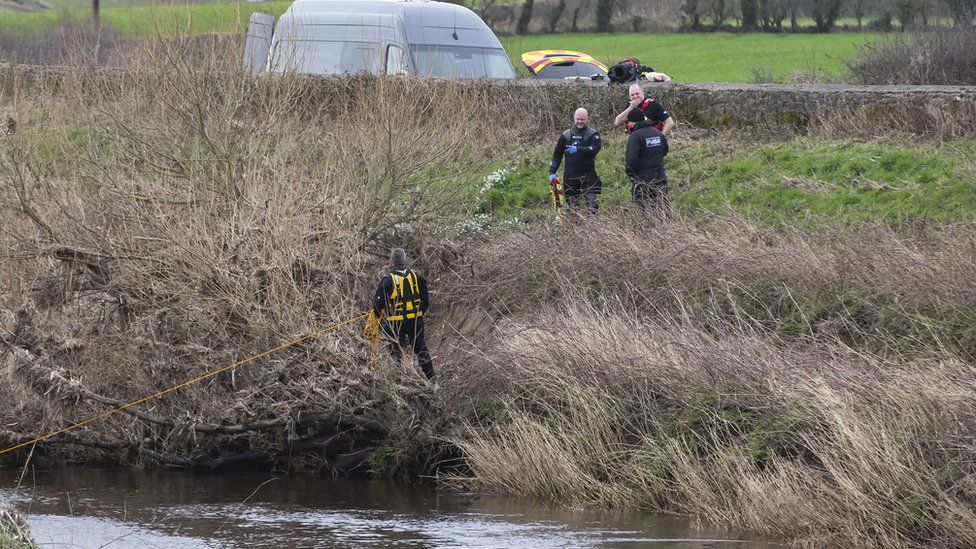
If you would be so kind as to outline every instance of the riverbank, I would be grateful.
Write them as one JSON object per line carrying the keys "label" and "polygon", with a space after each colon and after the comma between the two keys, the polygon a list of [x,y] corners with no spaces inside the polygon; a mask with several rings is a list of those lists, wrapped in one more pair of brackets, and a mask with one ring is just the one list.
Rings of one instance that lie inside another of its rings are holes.
{"label": "riverbank", "polygon": [[284,472],[407,478],[431,475],[453,485],[528,496],[571,506],[608,506],[677,513],[806,545],[965,546],[976,543],[973,515],[973,388],[969,380],[976,353],[976,262],[973,252],[974,170],[965,108],[925,107],[932,123],[914,135],[898,123],[903,103],[878,101],[875,108],[847,108],[841,137],[828,114],[786,117],[770,109],[750,127],[723,124],[717,100],[707,128],[675,94],[677,130],[668,162],[676,219],[640,219],[627,207],[628,185],[619,163],[625,138],[607,130],[599,167],[606,186],[601,220],[552,225],[544,175],[551,140],[577,103],[590,107],[594,127],[608,128],[625,90],[431,82],[408,79],[258,79],[226,72],[223,55],[201,60],[168,43],[152,51],[138,73],[104,74],[73,66],[51,78],[5,78],[0,108],[10,119],[2,143],[2,249],[0,318],[4,380],[0,391],[7,444],[19,442],[93,416],[362,313],[391,246],[404,246],[433,287],[429,334],[441,379],[435,392],[413,368],[397,368],[383,354],[375,365],[355,326],[346,326],[49,440],[34,450],[35,459],[130,466],[224,469],[255,467]]}
{"label": "riverbank", "polygon": [[24,519],[20,514],[4,505],[0,507],[0,546],[11,549],[34,549],[36,546],[31,536],[30,530]]}

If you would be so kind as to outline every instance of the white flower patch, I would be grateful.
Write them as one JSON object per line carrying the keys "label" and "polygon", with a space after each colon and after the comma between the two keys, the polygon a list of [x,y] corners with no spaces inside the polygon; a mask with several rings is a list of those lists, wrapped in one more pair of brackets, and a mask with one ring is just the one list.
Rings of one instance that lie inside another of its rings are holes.
{"label": "white flower patch", "polygon": [[515,168],[500,168],[485,177],[480,192],[481,196],[486,194],[495,187],[505,182],[506,178],[511,174],[515,173]]}
{"label": "white flower patch", "polygon": [[464,235],[473,236],[485,234],[490,228],[492,220],[492,216],[482,213],[474,215],[471,219],[465,220],[456,225],[458,235]]}
{"label": "white flower patch", "polygon": [[[474,214],[470,219],[461,222],[454,226],[458,235],[471,237],[484,236],[495,230],[504,229],[515,229],[523,226],[523,222],[517,217],[511,220],[501,221],[486,213]],[[489,174],[485,177],[479,190],[479,196],[482,201],[486,200],[486,195],[493,189],[505,183],[508,177],[517,172],[517,168],[501,168]]]}

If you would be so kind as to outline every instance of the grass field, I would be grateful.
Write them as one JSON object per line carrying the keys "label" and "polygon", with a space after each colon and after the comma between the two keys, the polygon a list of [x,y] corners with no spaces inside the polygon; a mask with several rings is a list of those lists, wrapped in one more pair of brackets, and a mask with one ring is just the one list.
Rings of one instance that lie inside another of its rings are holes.
{"label": "grass field", "polygon": [[[541,49],[570,49],[584,51],[609,64],[627,56],[637,56],[644,62],[680,81],[752,82],[758,73],[773,81],[789,81],[797,72],[827,80],[842,77],[845,68],[844,61],[854,55],[858,46],[871,42],[881,35],[870,33],[845,33],[826,35],[802,34],[736,34],[732,33],[652,34],[619,33],[615,34],[565,34],[530,36],[502,36],[501,41],[523,77],[529,74],[521,67],[520,56],[527,51]],[[216,2],[191,5],[142,5],[146,0],[111,0],[102,11],[102,22],[129,37],[156,33],[164,35],[185,32],[193,34],[239,32],[244,28],[251,13],[255,11],[279,15],[290,5],[289,1],[256,3],[236,2]],[[90,16],[90,9],[70,6],[65,0],[54,0],[55,10],[33,13],[4,13],[0,20],[0,32],[32,33],[55,27],[68,19],[83,19]]]}
{"label": "grass field", "polygon": [[[258,11],[278,16],[286,10],[292,1],[279,1],[258,3],[236,2],[211,2],[198,4],[148,5],[140,0],[117,0],[100,10],[102,23],[129,37],[155,34],[168,35],[179,33],[197,34],[238,32],[244,29],[251,13]],[[66,21],[87,19],[92,15],[89,7],[68,7],[68,2],[60,2],[56,9],[44,12],[18,13],[0,11],[0,32],[17,33],[35,33],[56,27]]]}
{"label": "grass field", "polygon": [[844,61],[856,53],[857,47],[877,39],[883,35],[867,33],[846,33],[825,35],[805,34],[788,34],[780,35],[756,33],[748,34],[717,33],[681,34],[637,34],[622,33],[605,35],[591,34],[573,34],[502,37],[502,42],[516,67],[521,67],[520,55],[526,51],[546,49],[567,49],[583,51],[609,64],[631,55],[678,81],[750,82],[754,80],[753,71],[758,70],[770,76],[776,81],[788,81],[794,73],[812,74],[822,79],[836,78],[844,73]]}

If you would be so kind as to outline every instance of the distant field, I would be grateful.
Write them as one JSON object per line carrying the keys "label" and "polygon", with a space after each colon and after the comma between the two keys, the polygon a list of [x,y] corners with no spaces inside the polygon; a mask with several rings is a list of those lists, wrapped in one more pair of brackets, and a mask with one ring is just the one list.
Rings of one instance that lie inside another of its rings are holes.
{"label": "distant field", "polygon": [[[150,5],[169,4],[185,4],[186,0],[173,2],[172,0],[100,0],[100,5],[101,9],[124,7],[137,7]],[[92,0],[34,0],[40,3],[56,9],[66,9],[70,10],[91,8]],[[218,2],[233,2],[236,0],[192,0],[192,3],[200,4]]]}
{"label": "distant field", "polygon": [[[843,76],[844,62],[856,53],[856,48],[883,36],[875,33],[803,34],[738,34],[730,33],[658,34],[617,33],[613,34],[568,34],[500,37],[516,68],[521,68],[520,56],[523,52],[538,49],[571,49],[584,51],[609,64],[627,56],[637,56],[644,62],[680,81],[752,82],[757,72],[774,81],[788,81],[797,73],[811,74],[823,80]],[[146,5],[152,0],[102,0],[105,7],[101,10],[103,24],[119,30],[125,37],[155,34],[237,32],[243,30],[251,13],[257,11],[279,15],[292,3],[287,0],[259,3],[237,2],[211,2],[196,4]],[[46,0],[60,9],[45,12],[23,13],[0,11],[0,32],[32,33],[55,27],[69,19],[83,19],[90,16],[89,1]]]}
{"label": "distant field", "polygon": [[824,78],[841,76],[844,70],[844,61],[854,55],[858,46],[871,42],[885,35],[872,33],[846,33],[822,35],[808,34],[786,34],[780,35],[756,33],[622,34],[572,34],[502,37],[502,42],[516,67],[521,67],[520,55],[526,51],[546,49],[567,49],[583,51],[609,64],[631,55],[678,81],[752,82],[754,70],[760,70],[776,81],[787,81],[795,72],[809,73]]}
{"label": "distant field", "polygon": [[[244,28],[251,13],[257,11],[279,15],[291,4],[290,0],[256,3],[229,1],[217,1],[186,5],[179,3],[166,5],[154,4],[149,0],[102,0],[104,7],[100,11],[102,24],[118,30],[125,36],[138,36],[156,33],[163,34],[188,33],[192,34],[238,32]],[[91,16],[90,2],[59,0],[50,0],[51,5],[58,5],[58,9],[43,12],[19,13],[0,10],[0,32],[21,33],[33,33],[56,27],[68,20],[83,20]]]}

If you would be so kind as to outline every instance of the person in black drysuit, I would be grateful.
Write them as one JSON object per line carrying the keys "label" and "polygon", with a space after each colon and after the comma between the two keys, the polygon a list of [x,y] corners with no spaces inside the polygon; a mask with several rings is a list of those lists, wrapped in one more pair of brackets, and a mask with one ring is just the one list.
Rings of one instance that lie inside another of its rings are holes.
{"label": "person in black drysuit", "polygon": [[580,211],[581,198],[585,199],[585,206],[588,213],[596,215],[599,209],[598,196],[601,192],[602,183],[596,172],[595,163],[596,156],[600,151],[602,143],[599,131],[588,127],[588,113],[586,109],[580,108],[574,112],[574,126],[562,133],[556,145],[550,166],[550,182],[554,180],[565,155],[564,176],[562,182],[567,205],[576,212]]}
{"label": "person in black drysuit", "polygon": [[373,313],[378,316],[385,312],[386,316],[382,323],[381,332],[388,343],[389,351],[397,364],[402,363],[403,348],[410,347],[417,356],[419,364],[428,380],[433,380],[435,376],[432,360],[424,338],[424,315],[429,309],[429,297],[426,279],[420,274],[406,267],[406,252],[398,247],[392,251],[390,261],[390,272],[381,279],[373,300]]}
{"label": "person in black drysuit", "polygon": [[635,204],[646,212],[656,208],[661,208],[666,216],[670,217],[670,206],[667,200],[667,178],[662,160],[669,152],[668,142],[664,134],[654,126],[654,122],[647,119],[644,112],[639,109],[633,109],[628,114],[628,122],[635,124],[629,137],[626,152],[626,172],[632,182],[632,198]]}

